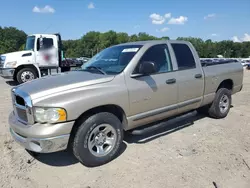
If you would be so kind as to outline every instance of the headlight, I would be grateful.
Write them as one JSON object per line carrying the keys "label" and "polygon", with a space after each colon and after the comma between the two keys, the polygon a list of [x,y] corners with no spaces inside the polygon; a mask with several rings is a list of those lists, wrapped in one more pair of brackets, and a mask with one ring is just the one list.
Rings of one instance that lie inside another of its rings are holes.
{"label": "headlight", "polygon": [[5,62],[6,56],[0,56],[0,60],[3,64]]}
{"label": "headlight", "polygon": [[7,62],[5,65],[5,68],[14,68],[16,66],[17,62],[15,61],[11,62]]}
{"label": "headlight", "polygon": [[64,109],[60,108],[47,108],[35,107],[34,111],[35,119],[37,122],[42,123],[54,123],[66,121],[67,117],[66,111]]}

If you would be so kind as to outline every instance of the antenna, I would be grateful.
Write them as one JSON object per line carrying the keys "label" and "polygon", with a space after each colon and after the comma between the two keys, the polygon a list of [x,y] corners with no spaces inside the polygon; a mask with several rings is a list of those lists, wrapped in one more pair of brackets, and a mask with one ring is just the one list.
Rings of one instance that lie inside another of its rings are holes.
{"label": "antenna", "polygon": [[46,32],[52,25],[51,23],[43,32]]}

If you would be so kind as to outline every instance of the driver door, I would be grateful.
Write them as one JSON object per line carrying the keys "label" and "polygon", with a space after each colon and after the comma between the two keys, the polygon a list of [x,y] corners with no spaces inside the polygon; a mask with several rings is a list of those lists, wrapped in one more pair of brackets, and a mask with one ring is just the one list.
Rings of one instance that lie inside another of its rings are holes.
{"label": "driver door", "polygon": [[[131,116],[130,118],[132,126],[136,125],[145,124],[168,117],[178,112],[177,106],[178,98],[177,85],[175,81],[176,77],[176,73],[173,68],[170,56],[168,49],[167,44],[159,44],[151,47],[146,51],[138,63],[137,67],[139,67],[140,63],[144,61],[149,61],[155,63],[156,67],[158,67],[157,72],[151,75],[136,77],[131,76],[126,78],[127,85],[129,94],[130,106],[130,112]],[[138,70],[136,68],[133,74],[135,74]]]}
{"label": "driver door", "polygon": [[36,63],[37,63],[39,67],[58,67],[59,65],[58,48],[57,41],[55,37],[43,37],[42,41],[42,45],[40,45],[40,41],[38,37],[37,40],[36,49]]}

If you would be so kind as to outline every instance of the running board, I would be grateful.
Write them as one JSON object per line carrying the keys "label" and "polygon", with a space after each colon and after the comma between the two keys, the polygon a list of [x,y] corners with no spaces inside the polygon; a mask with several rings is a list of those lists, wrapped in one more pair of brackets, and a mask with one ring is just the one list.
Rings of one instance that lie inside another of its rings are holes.
{"label": "running board", "polygon": [[[155,123],[153,123],[146,125],[140,127],[129,131],[128,132],[133,135],[142,135],[147,133],[152,132],[169,125],[175,123],[185,120],[197,114],[195,109],[194,111],[190,111],[167,119],[159,121]],[[167,125],[166,124],[167,122]]]}

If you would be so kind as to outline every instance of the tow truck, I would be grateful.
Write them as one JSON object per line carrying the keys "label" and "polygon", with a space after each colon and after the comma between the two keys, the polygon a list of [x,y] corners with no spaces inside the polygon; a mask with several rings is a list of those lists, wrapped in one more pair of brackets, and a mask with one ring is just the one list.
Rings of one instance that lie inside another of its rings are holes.
{"label": "tow truck", "polygon": [[5,54],[0,55],[0,76],[6,79],[12,79],[16,81],[21,84],[22,83],[36,79],[44,76],[51,75],[54,71],[56,73],[69,71],[73,68],[82,66],[83,62],[79,60],[72,62],[67,60],[64,56],[62,48],[62,44],[61,35],[58,33],[54,34],[36,34],[28,35],[26,41],[25,48],[23,51],[13,52]]}

